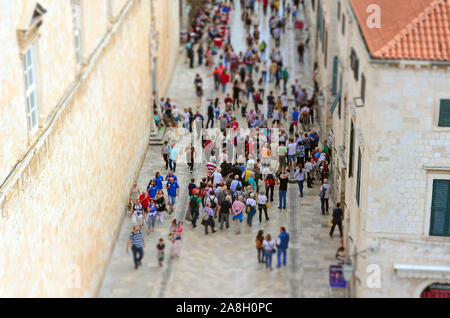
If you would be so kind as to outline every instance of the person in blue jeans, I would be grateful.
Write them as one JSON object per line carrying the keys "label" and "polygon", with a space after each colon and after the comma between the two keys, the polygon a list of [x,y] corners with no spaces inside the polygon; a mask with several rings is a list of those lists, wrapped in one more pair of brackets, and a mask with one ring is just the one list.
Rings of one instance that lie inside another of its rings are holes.
{"label": "person in blue jeans", "polygon": [[130,233],[126,248],[126,252],[128,253],[129,252],[130,244],[133,254],[133,258],[135,265],[135,269],[138,269],[139,266],[142,265],[141,262],[142,259],[144,254],[145,242],[142,234],[140,230],[139,231],[139,226],[135,225],[133,228],[133,232]]}
{"label": "person in blue jeans", "polygon": [[279,204],[278,208],[281,209],[286,209],[286,204],[287,188],[289,180],[289,177],[287,173],[283,171],[282,171],[278,173],[278,177],[280,185],[279,186]]}
{"label": "person in blue jeans", "polygon": [[299,187],[300,197],[303,197],[303,184],[305,180],[306,176],[306,171],[300,164],[295,172],[294,177],[295,177]]}
{"label": "person in blue jeans", "polygon": [[280,268],[281,266],[281,255],[283,255],[283,266],[286,266],[287,262],[287,253],[288,245],[290,237],[288,233],[286,231],[285,227],[281,227],[280,230],[280,234],[277,239],[276,244],[278,249],[277,250],[277,261],[278,259],[277,267]]}
{"label": "person in blue jeans", "polygon": [[251,228],[252,224],[252,220],[255,213],[256,215],[256,200],[253,198],[255,197],[254,193],[251,193],[249,198],[246,201],[246,209],[250,206],[250,212],[247,212],[247,209],[246,211],[247,215],[247,223]]}
{"label": "person in blue jeans", "polygon": [[275,243],[272,239],[270,235],[271,234],[267,234],[265,239],[263,242],[264,251],[265,261],[266,268],[270,268],[272,271],[272,261],[273,251],[275,247]]}

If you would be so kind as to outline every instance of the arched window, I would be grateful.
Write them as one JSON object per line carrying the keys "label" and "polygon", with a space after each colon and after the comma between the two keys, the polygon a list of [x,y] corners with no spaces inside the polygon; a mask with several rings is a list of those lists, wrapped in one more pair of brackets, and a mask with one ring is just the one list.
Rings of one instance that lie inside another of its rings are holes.
{"label": "arched window", "polygon": [[450,298],[450,284],[432,283],[434,284],[432,284],[425,288],[421,295],[421,298]]}

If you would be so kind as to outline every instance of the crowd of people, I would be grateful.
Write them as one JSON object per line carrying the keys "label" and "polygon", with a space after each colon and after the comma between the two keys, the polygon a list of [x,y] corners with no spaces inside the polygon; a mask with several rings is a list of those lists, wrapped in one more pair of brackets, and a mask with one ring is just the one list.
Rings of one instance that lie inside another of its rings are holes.
{"label": "crowd of people", "polygon": [[[173,219],[169,231],[169,240],[173,245],[171,257],[179,257],[184,221],[190,222],[195,229],[199,223],[204,226],[205,235],[229,228],[233,225],[235,234],[240,234],[243,220],[250,229],[254,223],[253,218],[257,215],[260,224],[270,220],[269,211],[270,205],[274,200],[274,189],[278,185],[278,210],[285,211],[289,180],[294,178],[299,190],[299,200],[304,196],[304,182],[310,190],[314,183],[320,184],[319,193],[322,215],[328,214],[332,188],[328,181],[332,145],[326,140],[320,141],[320,135],[312,128],[317,115],[318,88],[316,82],[312,93],[303,87],[299,78],[291,79],[288,66],[279,48],[288,22],[303,31],[304,24],[298,17],[298,10],[303,1],[263,1],[241,0],[242,17],[246,35],[246,50],[237,52],[231,43],[230,14],[234,8],[234,1],[214,1],[198,12],[186,37],[186,60],[190,68],[201,67],[210,68],[216,96],[208,103],[206,114],[201,113],[203,105],[203,79],[197,73],[193,81],[195,95],[198,99],[196,106],[186,107],[181,113],[169,98],[161,99],[159,107],[155,104],[154,117],[156,127],[181,128],[190,133],[198,129],[219,127],[213,131],[197,134],[202,142],[191,141],[181,149],[185,154],[189,172],[194,173],[194,167],[199,167],[198,176],[204,172],[204,177],[192,177],[187,187],[188,192],[187,209],[182,220]],[[143,253],[144,239],[141,230],[147,225],[147,235],[151,235],[158,220],[163,223],[165,213],[172,214],[180,192],[176,170],[180,150],[178,144],[172,140],[165,141],[161,151],[167,173],[164,178],[159,171],[150,181],[146,190],[140,190],[135,183],[130,194],[130,215],[135,225],[128,241],[132,246],[136,269],[140,265]],[[259,231],[256,241],[258,260],[271,269],[272,254],[277,250],[279,267],[283,255],[285,265],[289,236],[283,226],[275,242],[270,235]],[[342,211],[338,204],[332,215],[330,237],[337,225],[342,237]],[[269,44],[261,36],[259,24],[261,20],[268,24],[275,47],[268,51]],[[156,248],[160,267],[164,256],[165,244],[161,237]],[[298,42],[299,61],[303,63],[304,43]],[[263,20],[255,8],[258,1],[262,7]]]}

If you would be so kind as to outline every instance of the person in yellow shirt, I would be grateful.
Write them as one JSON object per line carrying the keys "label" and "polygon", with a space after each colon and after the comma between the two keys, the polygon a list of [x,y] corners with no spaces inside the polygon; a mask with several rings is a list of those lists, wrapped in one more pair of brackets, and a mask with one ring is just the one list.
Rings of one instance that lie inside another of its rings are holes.
{"label": "person in yellow shirt", "polygon": [[276,0],[274,3],[274,6],[276,10],[280,10],[279,9],[281,5],[281,4],[280,0]]}

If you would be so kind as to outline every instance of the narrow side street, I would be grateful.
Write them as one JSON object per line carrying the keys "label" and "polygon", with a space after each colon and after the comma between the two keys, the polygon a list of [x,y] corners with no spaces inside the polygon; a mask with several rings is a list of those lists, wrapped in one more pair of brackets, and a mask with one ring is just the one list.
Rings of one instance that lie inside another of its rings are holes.
{"label": "narrow side street", "polygon": [[[173,297],[177,298],[190,297],[343,297],[345,291],[330,288],[328,282],[328,267],[336,263],[335,254],[340,244],[336,231],[333,240],[328,237],[330,216],[321,215],[318,182],[314,184],[312,190],[305,187],[303,199],[299,197],[298,186],[293,183],[288,185],[287,210],[278,210],[278,186],[274,187],[274,202],[270,204],[269,213],[270,220],[259,223],[259,213],[256,214],[251,229],[242,222],[240,235],[235,235],[232,224],[229,229],[220,230],[216,220],[216,233],[205,236],[203,225],[193,229],[191,224],[185,221],[186,208],[188,204],[188,183],[193,176],[198,183],[206,174],[205,163],[195,164],[194,173],[190,174],[187,165],[179,163],[176,172],[181,193],[177,199],[174,214],[170,215],[166,213],[164,222],[157,221],[156,230],[150,236],[143,230],[146,246],[141,268],[134,270],[132,255],[124,252],[133,223],[128,217],[124,221],[98,297]],[[193,107],[197,104],[193,83],[195,75],[199,73],[203,80],[204,95],[201,113],[206,114],[209,99],[219,98],[223,101],[224,94],[215,91],[212,75],[213,68],[198,65],[192,70],[185,61],[185,50],[179,56],[178,64],[167,95],[181,112],[186,107]],[[258,263],[255,241],[258,230],[262,229],[276,238],[279,233],[280,226],[285,226],[291,237],[288,252],[288,266],[276,269],[276,253],[273,258],[273,271],[267,270],[263,264]],[[311,96],[313,86],[308,47],[305,52],[305,64],[299,64],[296,48],[297,41],[290,18],[282,37],[280,49],[290,74],[289,89],[295,78],[299,78],[303,86]],[[150,179],[159,171],[165,177],[167,173],[161,155],[160,147],[150,146],[137,182],[140,189],[145,190]],[[236,7],[231,14],[231,42],[236,52],[246,50],[246,35],[241,16],[240,2],[235,0]],[[172,245],[168,239],[169,227],[173,218],[184,221],[184,226],[180,258],[170,259]],[[257,7],[261,37],[268,45],[266,52],[270,52],[274,46],[268,26],[269,13],[264,17],[261,7]],[[158,267],[156,246],[160,237],[166,243],[166,253],[163,267]],[[277,95],[282,93],[271,84],[265,83],[266,96],[271,89]],[[239,120],[240,127],[246,127],[245,119],[241,117],[240,111],[236,110],[235,115]],[[267,103],[264,99],[263,113],[267,114]],[[323,141],[323,135],[318,126],[314,126]],[[335,205],[330,200],[330,213]],[[298,16],[304,20],[302,9]],[[227,88],[230,95],[232,85]],[[247,109],[253,109],[252,102]]]}

